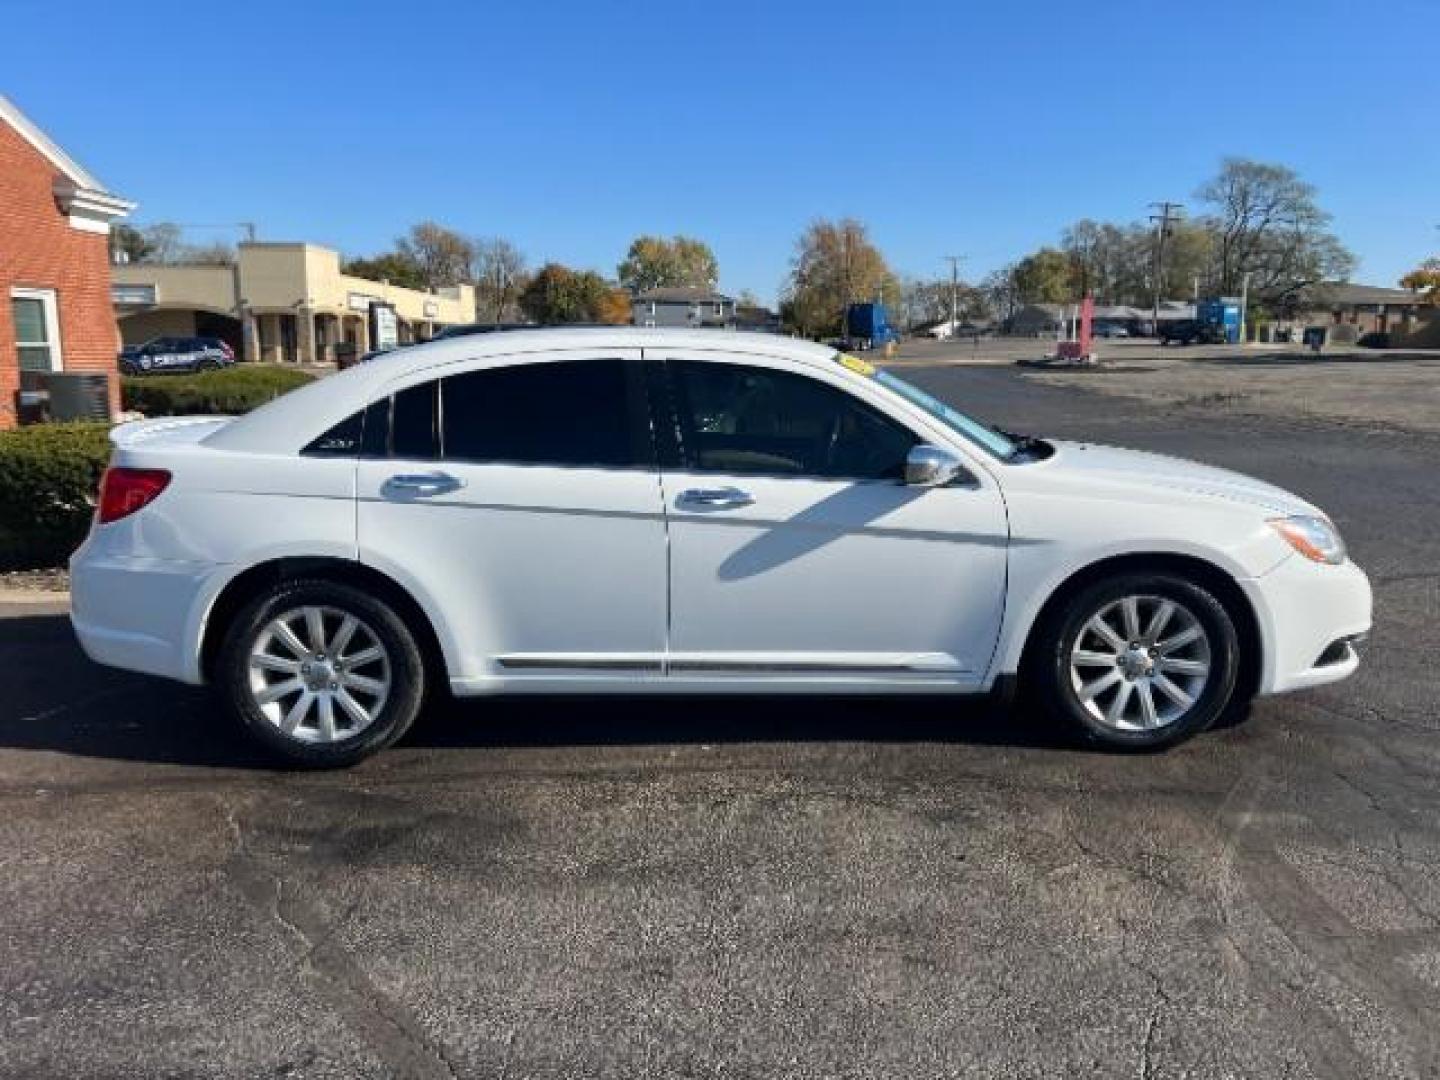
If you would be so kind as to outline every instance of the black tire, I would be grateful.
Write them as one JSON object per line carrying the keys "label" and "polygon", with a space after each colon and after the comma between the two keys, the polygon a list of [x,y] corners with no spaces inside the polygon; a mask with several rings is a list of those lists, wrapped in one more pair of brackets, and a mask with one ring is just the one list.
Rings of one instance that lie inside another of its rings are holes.
{"label": "black tire", "polygon": [[[350,585],[324,580],[291,580],[274,585],[240,610],[226,631],[218,657],[215,686],[231,716],[272,755],[290,766],[318,769],[349,767],[391,745],[405,735],[417,716],[425,696],[425,664],[414,634],[404,620],[387,604]],[[390,691],[367,728],[332,742],[308,742],[284,732],[258,705],[251,687],[250,651],[272,620],[291,609],[319,606],[357,617],[385,650]]]}
{"label": "black tire", "polygon": [[[1177,574],[1166,572],[1124,573],[1086,586],[1064,600],[1039,628],[1028,661],[1028,679],[1053,717],[1089,743],[1120,751],[1150,751],[1171,747],[1209,728],[1233,703],[1240,666],[1240,644],[1234,621],[1223,603],[1203,586]],[[1145,730],[1123,730],[1105,723],[1087,708],[1072,680],[1071,652],[1092,616],[1128,596],[1174,601],[1204,629],[1208,651],[1209,675],[1192,704],[1171,722]]]}
{"label": "black tire", "polygon": [[217,370],[220,366],[219,362],[211,358],[205,358],[198,361],[196,367],[198,372],[207,372]]}

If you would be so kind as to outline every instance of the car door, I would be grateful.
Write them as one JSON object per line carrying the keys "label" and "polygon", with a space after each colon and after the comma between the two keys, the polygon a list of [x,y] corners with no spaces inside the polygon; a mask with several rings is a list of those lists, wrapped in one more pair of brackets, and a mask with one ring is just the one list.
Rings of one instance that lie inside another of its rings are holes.
{"label": "car door", "polygon": [[611,349],[593,353],[547,353],[463,367],[401,387],[366,411],[366,453],[356,469],[360,558],[390,573],[442,617],[456,688],[557,680],[610,682],[661,675],[666,633],[665,526],[637,351]]}
{"label": "car door", "polygon": [[1002,498],[994,480],[978,467],[953,486],[920,489],[902,483],[908,449],[928,440],[875,390],[862,397],[839,371],[797,372],[794,364],[726,354],[664,352],[663,379],[674,413],[675,446],[662,451],[672,464],[661,469],[669,529],[672,602],[669,669],[672,676],[850,684],[941,682],[965,686],[982,680],[997,638],[1005,589],[1007,526]]}

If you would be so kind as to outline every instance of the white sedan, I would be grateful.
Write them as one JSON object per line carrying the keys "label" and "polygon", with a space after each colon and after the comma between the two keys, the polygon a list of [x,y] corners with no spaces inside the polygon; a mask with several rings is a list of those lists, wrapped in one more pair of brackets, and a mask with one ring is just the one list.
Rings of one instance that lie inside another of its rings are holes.
{"label": "white sedan", "polygon": [[979,423],[888,372],[832,349],[766,335],[614,328],[501,332],[408,348],[293,392],[243,417],[155,419],[118,426],[93,528],[72,562],[73,622],[86,653],[99,662],[217,688],[229,711],[262,742],[293,763],[345,766],[395,742],[410,726],[428,693],[936,693],[1005,695],[1018,684],[1095,742],[1123,749],[1161,748],[1202,730],[1255,695],[1312,687],[1350,675],[1371,619],[1370,586],[1324,513],[1290,493],[1238,474],[1145,453],[1006,434]]}

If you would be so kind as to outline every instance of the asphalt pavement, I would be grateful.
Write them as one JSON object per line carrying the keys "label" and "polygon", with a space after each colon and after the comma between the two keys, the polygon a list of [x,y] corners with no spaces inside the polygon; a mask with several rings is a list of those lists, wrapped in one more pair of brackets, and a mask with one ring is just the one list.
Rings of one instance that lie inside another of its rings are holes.
{"label": "asphalt pavement", "polygon": [[1006,428],[1141,447],[1239,469],[1296,490],[1331,511],[1376,585],[1377,626],[1361,672],[1341,685],[1259,703],[1247,720],[1159,756],[1123,757],[1075,749],[1030,716],[999,717],[947,700],[518,700],[452,705],[426,717],[401,746],[345,774],[271,772],[198,691],[89,665],[54,607],[0,604],[0,1077],[436,1077],[723,1076],[746,1077],[1430,1077],[1440,1072],[1440,496],[1440,440],[1380,430],[1137,406],[1086,391],[1084,380],[1046,386],[1008,366],[904,370],[906,376]]}

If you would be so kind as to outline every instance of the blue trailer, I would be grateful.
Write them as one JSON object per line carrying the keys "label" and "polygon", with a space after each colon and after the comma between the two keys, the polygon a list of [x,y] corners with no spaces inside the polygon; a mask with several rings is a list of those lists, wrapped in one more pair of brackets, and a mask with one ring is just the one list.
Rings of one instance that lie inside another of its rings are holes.
{"label": "blue trailer", "polygon": [[878,303],[853,303],[848,306],[846,316],[846,335],[849,340],[864,348],[877,348],[899,340],[899,333],[889,324],[885,305]]}
{"label": "blue trailer", "polygon": [[1240,307],[1238,301],[1222,298],[1199,301],[1196,305],[1196,321],[1218,332],[1217,336],[1226,344],[1237,344],[1240,340]]}

